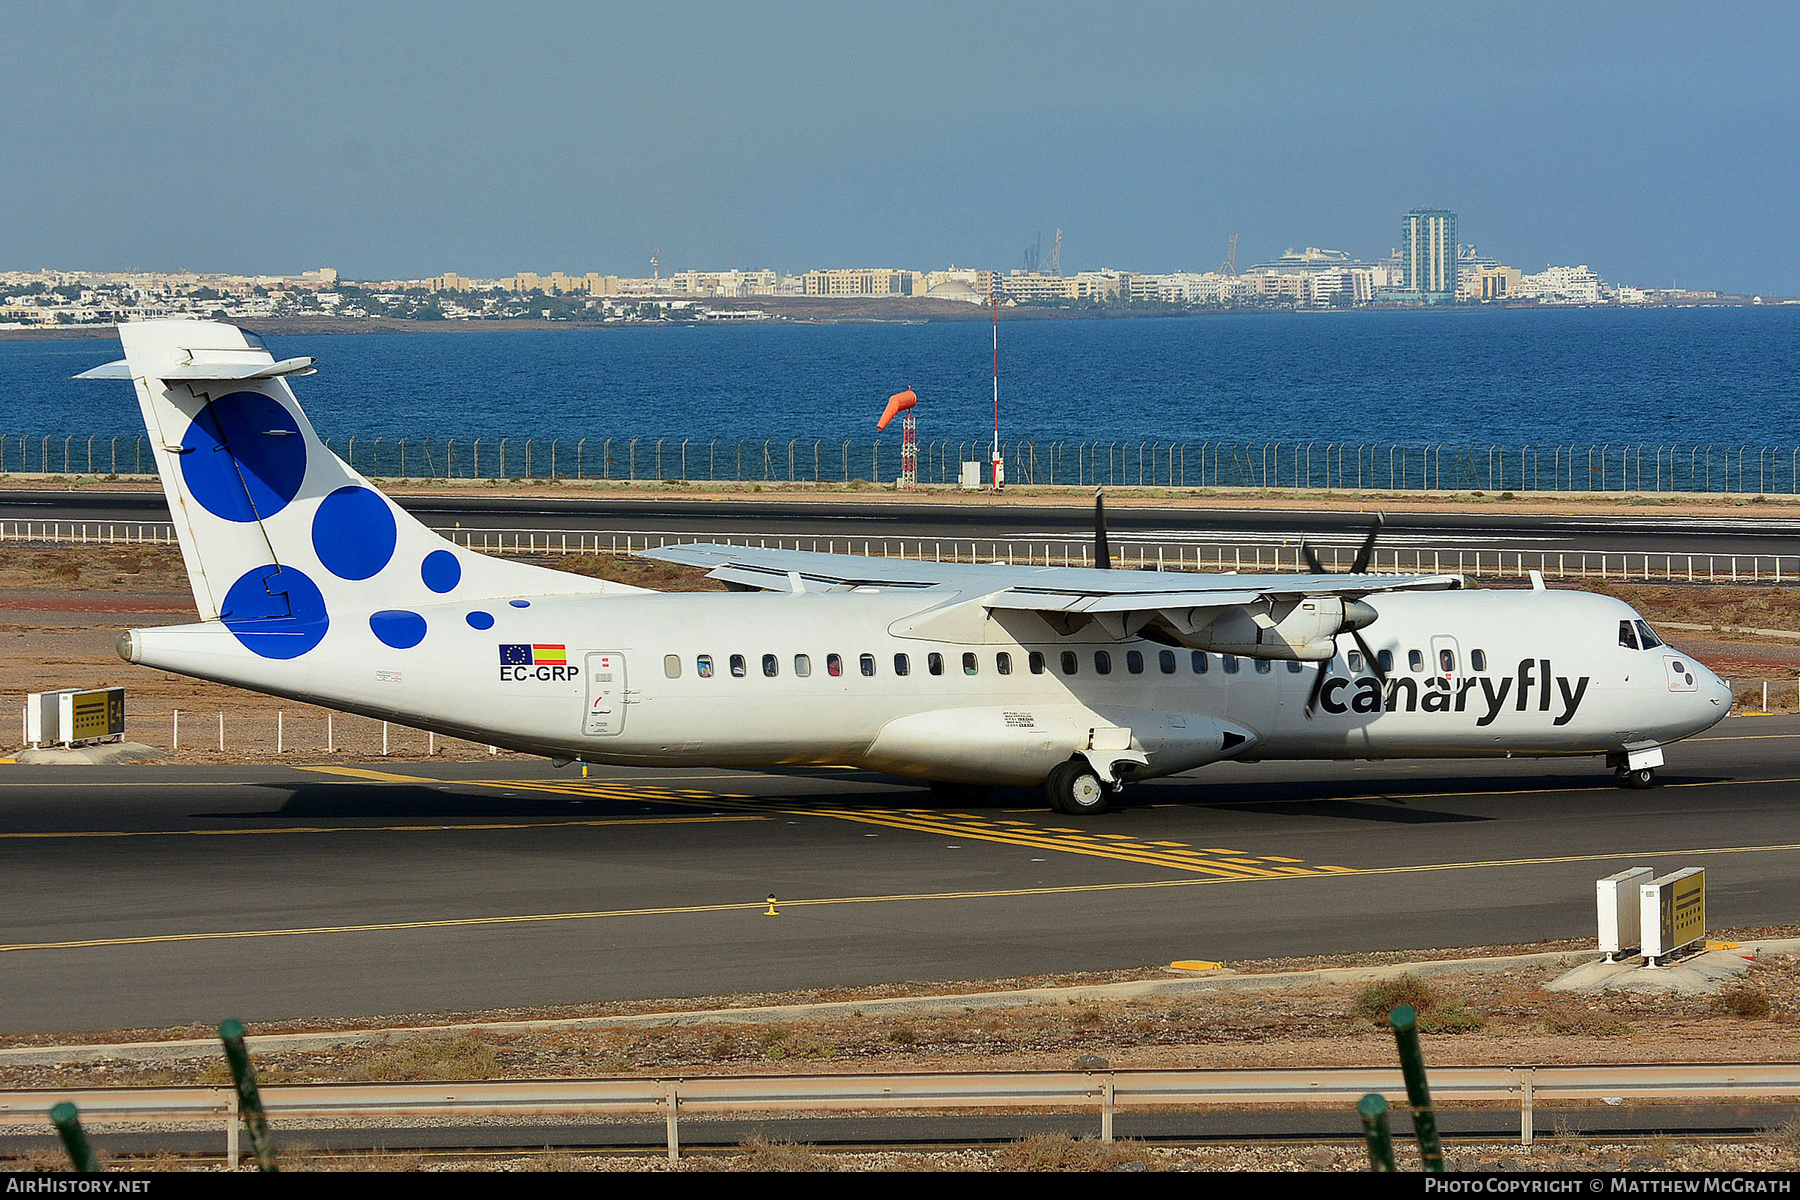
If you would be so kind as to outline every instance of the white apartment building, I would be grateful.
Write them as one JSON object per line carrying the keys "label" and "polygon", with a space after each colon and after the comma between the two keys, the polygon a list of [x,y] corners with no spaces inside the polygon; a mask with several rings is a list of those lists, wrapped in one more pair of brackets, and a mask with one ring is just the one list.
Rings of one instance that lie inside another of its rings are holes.
{"label": "white apartment building", "polygon": [[1603,284],[1599,276],[1586,265],[1571,267],[1550,266],[1540,273],[1523,275],[1518,286],[1520,296],[1551,303],[1597,304],[1601,301]]}

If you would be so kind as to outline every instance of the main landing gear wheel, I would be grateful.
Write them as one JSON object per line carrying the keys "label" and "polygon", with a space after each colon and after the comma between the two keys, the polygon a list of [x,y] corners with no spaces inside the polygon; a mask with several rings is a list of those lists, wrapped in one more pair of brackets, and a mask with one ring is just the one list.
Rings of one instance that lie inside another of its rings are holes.
{"label": "main landing gear wheel", "polygon": [[1645,768],[1633,769],[1622,767],[1615,770],[1616,786],[1638,790],[1651,788],[1655,783],[1655,772],[1653,768]]}
{"label": "main landing gear wheel", "polygon": [[1108,811],[1111,801],[1111,791],[1089,764],[1084,759],[1071,759],[1052,770],[1045,786],[1050,805],[1058,813],[1075,816],[1099,814]]}
{"label": "main landing gear wheel", "polygon": [[962,805],[979,804],[990,799],[994,790],[991,785],[942,781],[930,781],[929,785],[932,795],[937,799],[948,803]]}

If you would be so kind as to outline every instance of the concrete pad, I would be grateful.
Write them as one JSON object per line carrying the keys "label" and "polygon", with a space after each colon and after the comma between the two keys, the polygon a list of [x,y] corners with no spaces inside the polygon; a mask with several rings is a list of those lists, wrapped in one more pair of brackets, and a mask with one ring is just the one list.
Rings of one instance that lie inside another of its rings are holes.
{"label": "concrete pad", "polygon": [[1574,968],[1545,985],[1546,990],[1590,993],[1611,991],[1698,995],[1716,992],[1728,981],[1748,974],[1755,959],[1755,952],[1742,947],[1737,950],[1706,951],[1680,958],[1662,967],[1648,967],[1640,957],[1613,963],[1591,962]]}
{"label": "concrete pad", "polygon": [[35,765],[111,765],[143,762],[164,756],[167,751],[137,742],[116,742],[69,748],[64,747],[21,750],[15,756],[17,763]]}

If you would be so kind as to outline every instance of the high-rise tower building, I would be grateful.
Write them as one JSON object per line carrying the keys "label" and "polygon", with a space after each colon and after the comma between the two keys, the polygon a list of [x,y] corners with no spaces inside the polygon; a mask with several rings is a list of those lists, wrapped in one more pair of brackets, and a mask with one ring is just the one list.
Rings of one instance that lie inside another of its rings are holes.
{"label": "high-rise tower building", "polygon": [[1403,289],[1425,303],[1445,303],[1454,300],[1457,287],[1457,215],[1447,210],[1421,208],[1409,211],[1403,218],[1401,264],[1404,275]]}

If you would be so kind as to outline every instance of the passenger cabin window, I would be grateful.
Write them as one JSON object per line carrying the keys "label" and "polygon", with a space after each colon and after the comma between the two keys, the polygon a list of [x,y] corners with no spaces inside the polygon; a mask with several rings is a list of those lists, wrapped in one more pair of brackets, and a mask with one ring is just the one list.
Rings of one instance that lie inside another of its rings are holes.
{"label": "passenger cabin window", "polygon": [[672,679],[680,678],[682,671],[682,661],[679,655],[670,654],[664,656],[664,668],[666,677]]}
{"label": "passenger cabin window", "polygon": [[907,676],[910,672],[910,663],[909,656],[904,653],[895,653],[894,658],[894,673],[898,676]]}
{"label": "passenger cabin window", "polygon": [[1127,651],[1126,660],[1128,672],[1132,674],[1142,674],[1144,669],[1144,661],[1142,653],[1136,650]]}
{"label": "passenger cabin window", "polygon": [[1109,652],[1103,650],[1094,652],[1094,664],[1096,672],[1101,675],[1109,675],[1112,668],[1111,656]]}
{"label": "passenger cabin window", "polygon": [[1471,670],[1477,672],[1485,671],[1487,666],[1485,651],[1478,648],[1470,651],[1470,660]]}
{"label": "passenger cabin window", "polygon": [[1158,658],[1160,672],[1166,675],[1173,674],[1177,671],[1178,665],[1175,653],[1171,650],[1164,649],[1159,652]]}
{"label": "passenger cabin window", "polygon": [[712,678],[714,673],[714,662],[711,655],[698,655],[696,662],[696,672],[699,678]]}
{"label": "passenger cabin window", "polygon": [[1620,620],[1619,625],[1618,643],[1620,647],[1635,650],[1640,649],[1634,624],[1631,620]]}
{"label": "passenger cabin window", "polygon": [[1205,651],[1195,650],[1191,652],[1191,668],[1194,673],[1202,675],[1207,674],[1209,667],[1209,656]]}
{"label": "passenger cabin window", "polygon": [[1078,673],[1078,657],[1074,651],[1065,651],[1060,655],[1062,672],[1066,675],[1072,676]]}
{"label": "passenger cabin window", "polygon": [[798,677],[809,677],[811,672],[810,657],[805,654],[795,654],[794,659],[794,674]]}
{"label": "passenger cabin window", "polygon": [[978,674],[978,658],[975,652],[963,652],[962,657],[962,668],[965,675],[972,676]]}
{"label": "passenger cabin window", "polygon": [[1359,651],[1353,649],[1347,653],[1346,658],[1349,671],[1353,674],[1360,674],[1363,669],[1363,660]]}
{"label": "passenger cabin window", "polygon": [[872,654],[864,653],[859,657],[859,665],[861,674],[866,677],[873,677],[876,673],[876,660]]}
{"label": "passenger cabin window", "polygon": [[1261,674],[1268,674],[1273,666],[1269,660],[1260,658],[1253,660],[1256,673]]}
{"label": "passenger cabin window", "polygon": [[1415,649],[1408,652],[1409,669],[1415,673],[1422,673],[1425,669],[1423,653]]}
{"label": "passenger cabin window", "polygon": [[842,657],[838,654],[833,653],[827,655],[826,664],[827,674],[832,677],[842,677]]}
{"label": "passenger cabin window", "polygon": [[996,672],[1001,675],[1010,675],[1012,671],[1012,657],[1009,652],[1002,651],[996,654]]}
{"label": "passenger cabin window", "polygon": [[1642,648],[1651,649],[1664,645],[1662,641],[1653,631],[1646,621],[1640,619],[1634,623],[1640,636]]}
{"label": "passenger cabin window", "polygon": [[1303,668],[1299,661],[1292,660],[1288,660],[1286,664],[1287,672],[1291,674],[1300,674]]}
{"label": "passenger cabin window", "polygon": [[730,657],[730,672],[733,677],[741,678],[747,676],[747,664],[744,656],[740,654],[735,654]]}
{"label": "passenger cabin window", "polygon": [[1456,670],[1456,662],[1455,653],[1447,648],[1439,650],[1439,670],[1446,675],[1454,674]]}
{"label": "passenger cabin window", "polygon": [[1235,674],[1239,672],[1240,666],[1239,661],[1237,656],[1232,654],[1225,654],[1221,656],[1223,670],[1227,674]]}
{"label": "passenger cabin window", "polygon": [[942,653],[932,652],[928,654],[928,672],[934,676],[942,676],[944,668]]}
{"label": "passenger cabin window", "polygon": [[1383,675],[1393,672],[1394,662],[1392,650],[1383,649],[1377,653],[1377,661]]}
{"label": "passenger cabin window", "polygon": [[1031,674],[1043,674],[1046,668],[1045,657],[1041,652],[1028,652],[1028,664]]}
{"label": "passenger cabin window", "polygon": [[775,654],[763,654],[762,659],[762,672],[765,677],[776,677],[779,672],[779,659]]}

